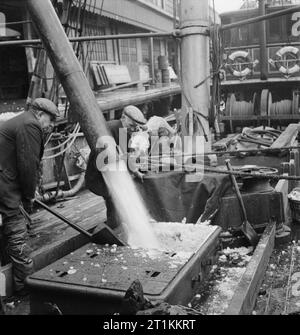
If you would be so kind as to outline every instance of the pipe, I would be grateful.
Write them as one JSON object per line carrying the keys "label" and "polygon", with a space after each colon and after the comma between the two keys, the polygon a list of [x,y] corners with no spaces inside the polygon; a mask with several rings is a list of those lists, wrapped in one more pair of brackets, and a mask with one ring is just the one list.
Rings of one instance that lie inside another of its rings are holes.
{"label": "pipe", "polygon": [[227,30],[249,24],[255,23],[285,15],[292,13],[293,13],[300,10],[300,6],[294,6],[294,7],[272,13],[266,15],[260,16],[245,20],[240,21],[225,25],[221,26],[220,29],[222,31]]}
{"label": "pipe", "polygon": [[[274,47],[282,47],[286,45],[286,43],[284,42],[278,43],[267,43],[267,45],[265,45],[269,48]],[[223,49],[226,51],[240,50],[242,46],[230,46],[232,47],[227,47]],[[258,44],[250,44],[252,45],[247,45],[247,49],[253,49],[258,48],[261,46]],[[292,45],[298,46],[299,44],[299,42],[290,42],[287,44],[294,46]]]}
{"label": "pipe", "polygon": [[[266,25],[266,21],[261,21],[260,24],[260,74],[261,80],[267,80],[268,78],[268,65],[267,50],[267,46]],[[265,0],[259,0],[259,12],[261,16],[265,16],[266,13]]]}
{"label": "pipe", "polygon": [[[167,37],[172,37],[177,36],[178,32],[174,31],[175,32],[157,33],[142,33],[124,34],[102,35],[86,36],[74,37],[70,37],[69,40],[71,42],[85,42],[89,41],[110,40],[128,39],[133,38],[147,38],[147,37],[151,38],[156,37],[156,38]],[[43,42],[39,39],[33,39],[29,40],[22,40],[6,41],[0,42],[0,47],[3,46],[9,46],[13,45],[15,46],[32,45],[36,45],[41,43]]]}
{"label": "pipe", "polygon": [[181,93],[181,88],[179,84],[173,84],[165,87],[161,87],[156,89],[150,90],[143,92],[136,92],[135,95],[131,95],[124,96],[120,95],[113,100],[104,100],[106,99],[101,100],[101,96],[97,97],[99,107],[104,111],[115,109],[120,109],[128,105],[134,104],[137,105],[141,104],[155,100],[165,98],[171,95],[176,95]]}
{"label": "pipe", "polygon": [[92,234],[85,230],[81,227],[68,219],[62,215],[58,212],[49,207],[39,200],[38,199],[34,199],[37,204],[52,214],[60,219],[79,232],[91,239],[93,236]]}
{"label": "pipe", "polygon": [[46,202],[47,202],[54,199],[56,200],[74,196],[76,194],[83,188],[85,181],[85,172],[82,172],[77,182],[74,187],[69,190],[66,191],[60,190],[58,192],[54,191],[52,192],[48,192],[42,195],[37,196],[36,198],[41,201]]}
{"label": "pipe", "polygon": [[148,41],[149,49],[149,64],[150,68],[149,70],[151,78],[152,78],[151,83],[154,84],[155,82],[155,69],[154,52],[154,42],[153,37],[150,37]]}
{"label": "pipe", "polygon": [[23,20],[25,21],[20,21],[10,22],[0,23],[0,27],[5,26],[17,25],[22,24],[30,24],[33,22],[29,20]]}
{"label": "pipe", "polygon": [[[182,132],[183,136],[189,135],[189,130],[185,123],[188,117],[190,107],[195,112],[200,113],[205,117],[201,117],[202,129],[197,132],[193,131],[194,137],[189,139],[193,147],[196,136],[201,136],[209,134],[208,116],[210,103],[210,80],[203,80],[210,77],[209,50],[209,36],[207,32],[209,28],[209,7],[208,0],[187,0],[180,2],[181,21],[180,28],[182,38],[181,41],[181,55],[182,69],[181,73],[182,85]],[[206,142],[205,147],[205,151],[211,151],[210,143]],[[202,85],[197,88],[194,87],[201,81],[204,81]],[[199,148],[202,152],[204,148]]]}

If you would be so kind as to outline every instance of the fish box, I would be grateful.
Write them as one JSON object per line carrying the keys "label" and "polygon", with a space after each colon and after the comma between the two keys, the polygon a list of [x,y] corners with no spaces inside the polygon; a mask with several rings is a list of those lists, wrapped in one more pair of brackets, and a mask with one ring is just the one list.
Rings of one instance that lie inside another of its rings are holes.
{"label": "fish box", "polygon": [[104,245],[88,244],[33,274],[26,279],[30,294],[30,304],[31,314],[45,314],[49,312],[49,306],[56,304],[62,314],[85,314],[108,315],[117,313],[122,314],[129,314],[123,299],[126,292],[134,280],[140,280],[146,298],[153,302],[162,300],[171,304],[186,305],[190,302],[215,260],[221,228],[216,226],[211,226],[176,223],[156,223],[155,228],[159,240],[164,250],[135,248]]}

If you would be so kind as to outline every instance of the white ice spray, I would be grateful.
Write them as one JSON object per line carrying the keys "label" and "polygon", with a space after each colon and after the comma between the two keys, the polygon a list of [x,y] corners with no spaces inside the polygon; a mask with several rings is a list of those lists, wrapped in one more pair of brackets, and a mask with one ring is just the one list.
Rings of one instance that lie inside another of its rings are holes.
{"label": "white ice spray", "polygon": [[150,222],[150,216],[140,195],[137,190],[127,169],[125,162],[119,160],[119,165],[117,168],[112,166],[107,168],[105,172],[102,172],[104,178],[116,206],[123,225],[128,235],[128,244],[132,247],[155,249],[160,248],[159,243],[152,226]]}

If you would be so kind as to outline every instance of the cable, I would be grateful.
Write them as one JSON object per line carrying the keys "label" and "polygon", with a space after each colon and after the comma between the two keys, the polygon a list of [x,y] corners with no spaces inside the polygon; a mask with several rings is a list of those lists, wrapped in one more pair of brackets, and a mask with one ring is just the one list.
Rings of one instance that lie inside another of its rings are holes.
{"label": "cable", "polygon": [[51,156],[47,156],[43,157],[43,160],[56,158],[57,157],[61,155],[71,148],[73,145],[77,137],[78,136],[74,136],[70,144],[63,150],[56,154]]}
{"label": "cable", "polygon": [[73,130],[72,134],[69,135],[66,141],[58,145],[58,146],[47,149],[44,151],[47,152],[52,151],[58,149],[66,144],[70,141],[71,141],[71,137],[74,135],[78,134],[80,129],[80,127],[79,123],[77,123],[74,130]]}
{"label": "cable", "polygon": [[[43,160],[56,158],[57,157],[61,155],[71,148],[75,141],[78,136],[79,131],[75,133],[70,143],[66,148],[59,152],[53,155],[49,156],[45,156],[44,155]],[[62,147],[63,144],[62,144],[59,146],[57,147]],[[51,152],[53,149],[55,148],[51,148]]]}

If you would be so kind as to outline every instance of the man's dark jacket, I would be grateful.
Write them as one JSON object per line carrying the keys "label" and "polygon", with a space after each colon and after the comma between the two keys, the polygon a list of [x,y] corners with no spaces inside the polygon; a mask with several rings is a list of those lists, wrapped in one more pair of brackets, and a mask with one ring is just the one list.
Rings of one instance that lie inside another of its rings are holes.
{"label": "man's dark jacket", "polygon": [[1,124],[0,125],[0,213],[10,216],[17,214],[19,205],[21,201],[27,201],[34,198],[38,175],[40,161],[43,155],[43,132],[40,124],[32,112],[28,111],[21,114]]}
{"label": "man's dark jacket", "polygon": [[[86,186],[90,191],[100,196],[109,197],[109,193],[102,175],[99,171],[96,166],[96,162],[97,154],[95,151],[91,151],[89,159],[85,176],[85,180]],[[109,130],[117,145],[120,145],[119,140],[119,129],[123,128],[122,124],[120,120],[112,120],[107,122],[107,126]]]}

